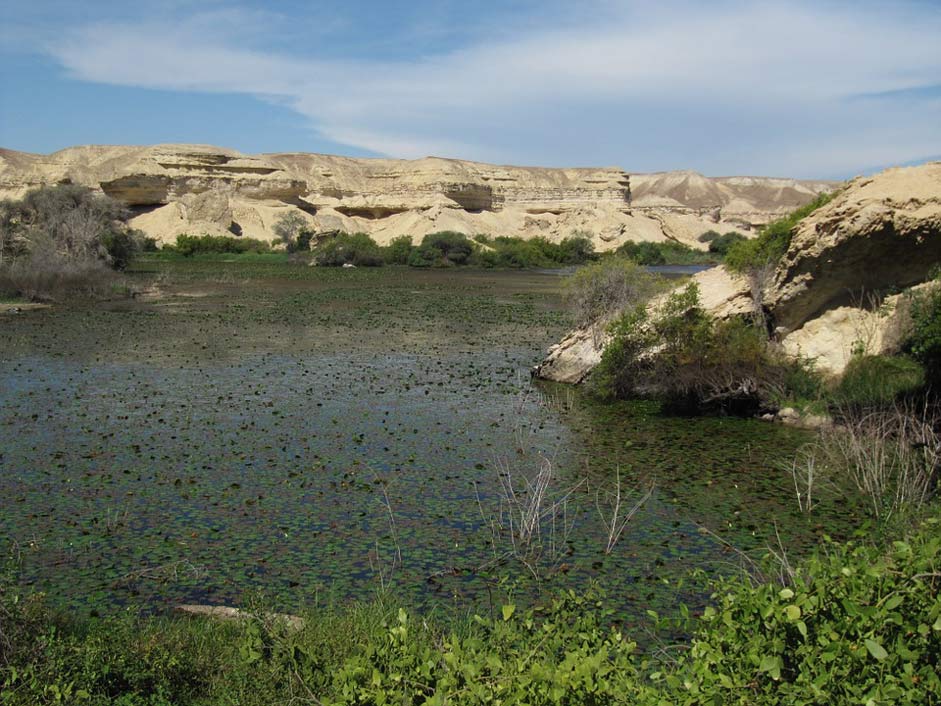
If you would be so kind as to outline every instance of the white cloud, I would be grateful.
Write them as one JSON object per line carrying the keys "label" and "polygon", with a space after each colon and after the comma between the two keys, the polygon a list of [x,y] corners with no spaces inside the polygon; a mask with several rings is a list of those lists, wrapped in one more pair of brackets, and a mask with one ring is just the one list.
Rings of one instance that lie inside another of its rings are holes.
{"label": "white cloud", "polygon": [[[337,141],[393,156],[418,157],[430,153],[474,159],[554,164],[591,161],[648,169],[688,166],[710,171],[835,174],[875,162],[903,160],[941,151],[941,106],[929,99],[917,110],[901,110],[893,100],[851,101],[852,96],[903,90],[937,83],[941,73],[941,13],[904,5],[820,4],[782,1],[753,3],[672,4],[653,12],[641,12],[637,4],[609,7],[599,20],[518,34],[507,33],[448,53],[402,61],[310,59],[259,48],[265,15],[195,15],[182,23],[96,24],[81,28],[46,48],[76,79],[151,88],[245,93],[283,102],[310,119],[318,132]],[[252,23],[252,45],[240,42],[239,26]]]}

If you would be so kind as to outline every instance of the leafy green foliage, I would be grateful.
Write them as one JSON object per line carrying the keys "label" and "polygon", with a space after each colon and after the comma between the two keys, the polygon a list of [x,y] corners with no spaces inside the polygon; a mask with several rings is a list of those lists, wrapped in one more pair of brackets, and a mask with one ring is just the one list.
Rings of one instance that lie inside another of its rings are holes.
{"label": "leafy green foliage", "polygon": [[941,543],[938,519],[930,518],[911,535],[884,548],[870,544],[827,544],[778,582],[744,575],[721,580],[701,616],[682,609],[679,626],[654,614],[659,637],[680,629],[688,634],[688,650],[643,654],[617,626],[617,619],[596,592],[561,591],[549,602],[526,608],[507,595],[488,616],[446,623],[380,602],[341,609],[320,609],[298,630],[267,616],[261,605],[250,606],[247,620],[226,624],[204,619],[145,618],[130,614],[77,622],[50,609],[40,596],[25,597],[8,578],[0,583],[0,702],[7,704],[269,704],[301,699],[330,704],[636,704],[645,705],[754,704],[763,705],[936,703],[941,689],[937,656],[941,653]]}
{"label": "leafy green foliage", "polygon": [[594,388],[602,397],[617,398],[645,395],[660,398],[676,409],[684,411],[720,411],[751,414],[787,393],[788,381],[806,383],[806,371],[797,370],[801,364],[790,361],[769,346],[766,333],[749,322],[738,318],[725,321],[717,321],[700,307],[698,286],[692,283],[670,295],[655,314],[641,309],[628,312],[610,326],[611,339],[592,378]]}
{"label": "leafy green foliage", "polygon": [[762,229],[757,238],[748,240],[744,239],[730,244],[726,252],[725,263],[728,268],[736,272],[747,273],[777,263],[788,249],[794,229],[800,221],[831,201],[838,192],[834,191],[820,195],[812,201],[783,218],[771,222]]}
{"label": "leafy green foliage", "polygon": [[383,257],[386,263],[400,265],[407,265],[413,248],[412,240],[411,236],[403,235],[392,239],[388,245],[382,248]]}
{"label": "leafy green foliage", "polygon": [[447,267],[466,264],[474,250],[474,246],[472,242],[465,234],[451,231],[443,231],[426,235],[419,246],[412,252],[408,264],[415,267]]}
{"label": "leafy green foliage", "polygon": [[627,241],[616,249],[616,254],[630,259],[643,266],[711,264],[717,261],[717,257],[674,241],[654,242],[645,241],[641,242]]}
{"label": "leafy green foliage", "polygon": [[914,394],[923,387],[925,380],[925,370],[918,362],[909,358],[881,355],[859,355],[853,357],[847,366],[840,381],[832,394],[832,403],[841,408],[862,408],[888,405],[905,396]]}
{"label": "leafy green foliage", "polygon": [[941,381],[941,286],[936,285],[926,291],[912,296],[910,310],[912,329],[905,346],[915,360],[924,365],[927,381],[936,389]]}
{"label": "leafy green foliage", "polygon": [[688,657],[680,669],[662,678],[678,704],[781,704],[856,703],[865,704],[936,703],[941,687],[937,657],[941,652],[941,535],[937,520],[929,520],[909,541],[895,541],[888,551],[869,545],[829,545],[807,560],[786,588],[771,582],[752,586],[745,578],[723,582],[700,619]]}
{"label": "leafy green foliage", "polygon": [[709,252],[715,254],[724,259],[728,252],[733,246],[746,240],[746,237],[740,233],[732,231],[719,236],[709,241]]}
{"label": "leafy green foliage", "polygon": [[262,253],[268,252],[270,248],[266,242],[255,239],[240,237],[203,235],[197,236],[186,234],[179,234],[176,239],[175,245],[171,247],[172,251],[187,257],[200,254],[229,254]]}
{"label": "leafy green foliage", "polygon": [[345,233],[340,233],[317,244],[312,250],[316,263],[322,266],[335,267],[347,264],[369,267],[381,266],[384,262],[382,251],[369,235],[364,233],[349,234]]}

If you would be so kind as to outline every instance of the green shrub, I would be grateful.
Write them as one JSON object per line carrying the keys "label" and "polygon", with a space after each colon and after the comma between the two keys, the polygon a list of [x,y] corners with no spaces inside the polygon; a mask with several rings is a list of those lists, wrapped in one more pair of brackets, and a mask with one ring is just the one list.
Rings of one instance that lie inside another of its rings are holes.
{"label": "green shrub", "polygon": [[633,260],[639,264],[647,266],[678,265],[712,264],[717,261],[716,257],[674,241],[654,242],[645,241],[641,242],[627,241],[617,248],[615,253]]}
{"label": "green shrub", "polygon": [[721,234],[714,230],[709,230],[699,236],[697,239],[700,242],[709,243],[718,238],[721,237]]}
{"label": "green shrub", "polygon": [[204,235],[200,236],[184,234],[179,234],[171,250],[188,257],[199,254],[227,254],[262,253],[271,251],[269,244],[260,240],[241,237]]}
{"label": "green shrub", "polygon": [[411,236],[403,235],[395,238],[386,246],[382,247],[382,255],[387,264],[407,265],[413,248],[412,240]]}
{"label": "green shrub", "polygon": [[806,371],[769,345],[766,332],[749,321],[739,318],[722,321],[715,319],[700,307],[698,285],[691,283],[683,289],[672,293],[653,315],[643,308],[629,311],[609,326],[610,341],[592,377],[593,388],[602,397],[650,396],[661,399],[671,408],[685,412],[719,411],[751,415],[763,408],[774,406],[775,400],[795,393],[787,388],[789,380],[807,385]]}
{"label": "green shrub", "polygon": [[904,346],[914,359],[924,366],[928,383],[933,387],[936,394],[941,387],[941,286],[937,285],[925,292],[912,296],[910,310],[912,322],[911,332]]}
{"label": "green shrub", "polygon": [[340,233],[321,242],[312,250],[316,263],[321,266],[335,267],[350,264],[359,267],[363,266],[368,267],[381,266],[384,262],[382,250],[368,234],[362,233],[349,234],[345,233]]}
{"label": "green shrub", "polygon": [[667,264],[666,257],[662,250],[657,243],[649,242],[640,242],[628,241],[616,249],[615,254],[625,257],[641,265],[650,266],[663,265]]}
{"label": "green shrub", "polygon": [[466,264],[474,250],[474,245],[464,234],[451,231],[444,231],[425,235],[420,245],[412,251],[409,260],[409,265],[416,267],[446,267]]}
{"label": "green shrub", "polygon": [[735,231],[726,233],[711,240],[709,244],[709,252],[717,255],[721,258],[725,258],[731,248],[735,245],[746,240],[745,236]]}
{"label": "green shrub", "polygon": [[832,395],[833,403],[838,407],[864,408],[888,405],[899,399],[917,392],[922,388],[925,382],[925,370],[918,362],[909,358],[880,355],[861,355],[852,357]]}
{"label": "green shrub", "polygon": [[796,210],[787,216],[769,223],[760,232],[757,238],[740,240],[731,244],[726,253],[725,263],[728,268],[738,273],[748,273],[777,263],[788,249],[793,232],[800,221],[831,201],[837,192],[833,191],[819,196],[810,203]]}
{"label": "green shrub", "polygon": [[889,550],[870,545],[838,545],[830,542],[797,570],[787,588],[769,581],[753,585],[748,579],[736,578],[723,582],[699,621],[691,648],[680,661],[680,668],[656,680],[665,684],[672,704],[936,704],[941,690],[938,656],[941,652],[941,535],[937,521],[931,519],[909,541],[895,541]]}

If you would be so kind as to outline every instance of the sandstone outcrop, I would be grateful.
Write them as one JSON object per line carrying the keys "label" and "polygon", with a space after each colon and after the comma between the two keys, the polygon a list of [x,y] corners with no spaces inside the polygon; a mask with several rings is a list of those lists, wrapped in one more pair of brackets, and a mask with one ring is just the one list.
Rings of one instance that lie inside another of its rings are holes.
{"label": "sandstone outcrop", "polygon": [[[604,347],[608,340],[603,325],[577,329],[570,333],[559,343],[550,348],[545,359],[533,370],[533,374],[541,378],[566,383],[579,383],[586,379],[594,367],[600,362]],[[701,304],[706,311],[719,319],[739,315],[745,315],[754,310],[748,282],[745,278],[731,273],[721,266],[698,272],[691,280],[699,286]],[[667,293],[652,300],[647,307],[650,312],[656,311],[670,294]],[[680,287],[686,287],[685,281]]]}
{"label": "sandstone outcrop", "polygon": [[[803,220],[794,233],[788,249],[762,294],[763,307],[785,352],[811,360],[820,371],[834,376],[842,373],[854,352],[881,354],[897,352],[909,325],[908,309],[912,295],[936,285],[927,281],[941,263],[941,162],[891,170],[849,182],[832,201]],[[562,381],[582,381],[601,358],[604,336],[587,337],[577,330],[551,349],[545,361],[535,371],[539,376]],[[704,308],[720,318],[755,311],[750,285],[742,278],[731,276],[720,266],[696,276]],[[698,180],[684,178],[671,180],[672,192],[694,204],[706,187]]]}
{"label": "sandstone outcrop", "polygon": [[232,150],[204,145],[160,145],[143,147],[81,146],[42,156],[0,149],[0,197],[14,198],[45,184],[68,182],[86,185],[125,201],[135,214],[131,224],[161,242],[172,242],[179,233],[233,234],[271,240],[277,219],[291,211],[301,214],[315,231],[367,232],[382,244],[400,235],[422,236],[440,230],[561,239],[578,230],[592,234],[598,250],[614,249],[627,240],[648,241],[676,240],[705,248],[696,238],[706,231],[748,230],[832,187],[830,183],[748,177],[711,179],[689,172],[630,176],[620,168],[582,168],[560,169],[501,166],[432,157],[418,160],[358,159],[318,154],[292,153],[249,156]]}
{"label": "sandstone outcrop", "polygon": [[892,289],[899,290],[924,281],[941,260],[941,163],[931,163],[918,167],[891,169],[873,177],[856,179],[829,203],[800,223],[765,295],[766,306],[773,314],[775,324],[787,331],[794,330],[809,319],[837,306],[851,305],[857,300]]}

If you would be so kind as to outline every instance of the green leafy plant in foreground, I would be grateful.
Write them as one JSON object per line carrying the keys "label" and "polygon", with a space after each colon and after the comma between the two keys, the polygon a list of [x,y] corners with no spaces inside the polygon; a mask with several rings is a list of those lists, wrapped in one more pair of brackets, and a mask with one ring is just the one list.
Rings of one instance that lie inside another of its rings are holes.
{"label": "green leafy plant in foreground", "polygon": [[[81,622],[53,612],[40,596],[24,597],[7,578],[0,586],[0,704],[262,704],[292,701],[331,704],[678,704],[862,704],[939,703],[941,639],[941,526],[934,516],[905,538],[884,547],[869,543],[825,544],[796,569],[769,563],[757,579],[741,575],[721,581],[700,617],[682,609],[679,624],[691,637],[672,649],[641,653],[597,594],[565,591],[540,606],[521,606],[509,594],[494,606],[494,615],[446,622],[380,602],[311,613],[302,629],[290,629],[255,606],[241,623],[218,623],[203,619],[145,618],[130,614]],[[676,634],[676,623],[658,619],[659,635]]]}

